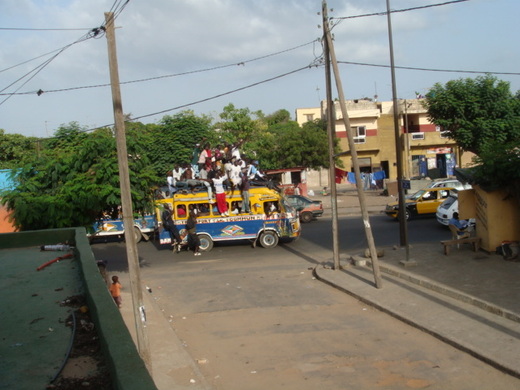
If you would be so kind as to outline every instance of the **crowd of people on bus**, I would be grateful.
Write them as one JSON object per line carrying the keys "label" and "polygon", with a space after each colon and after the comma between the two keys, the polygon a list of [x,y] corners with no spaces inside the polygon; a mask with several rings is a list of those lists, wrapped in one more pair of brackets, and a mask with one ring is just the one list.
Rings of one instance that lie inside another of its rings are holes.
{"label": "crowd of people on bus", "polygon": [[171,170],[167,172],[167,179],[168,193],[163,197],[172,197],[176,192],[194,193],[200,190],[207,192],[208,202],[213,205],[215,202],[220,216],[230,216],[226,199],[226,193],[237,191],[241,192],[244,202],[244,212],[250,213],[249,204],[249,191],[252,185],[263,186],[270,184],[265,174],[260,170],[257,160],[248,159],[241,156],[240,149],[244,140],[231,144],[216,145],[213,149],[204,139],[202,144],[195,144],[192,162],[182,165],[178,164]]}
{"label": "crowd of people on bus", "polygon": [[[207,192],[208,202],[190,206],[188,211],[184,205],[178,205],[176,212],[178,217],[188,217],[186,227],[188,238],[187,247],[193,249],[195,256],[200,255],[199,247],[200,242],[196,233],[197,216],[208,214],[211,208],[224,217],[240,213],[252,214],[250,207],[249,192],[251,186],[262,186],[271,185],[266,176],[259,168],[258,161],[245,158],[240,154],[240,148],[243,144],[243,140],[230,144],[217,145],[213,148],[204,139],[203,142],[195,145],[192,162],[182,165],[178,164],[171,170],[167,172],[167,180],[168,192],[161,195],[165,198],[173,197],[178,192],[195,194],[196,192],[203,191]],[[172,251],[180,251],[183,240],[174,221],[174,212],[167,203],[161,215],[164,229],[168,231],[171,239]],[[226,195],[238,190],[242,195],[242,202],[232,202],[229,210]],[[268,209],[265,213],[270,213],[274,210]]]}

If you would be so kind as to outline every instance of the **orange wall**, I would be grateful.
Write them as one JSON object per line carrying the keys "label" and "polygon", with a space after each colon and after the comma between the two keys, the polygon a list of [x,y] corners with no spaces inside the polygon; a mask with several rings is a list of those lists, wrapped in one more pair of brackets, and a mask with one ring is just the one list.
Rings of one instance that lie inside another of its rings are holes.
{"label": "orange wall", "polygon": [[6,209],[2,206],[0,204],[0,233],[6,233],[15,232],[16,230],[14,226],[10,221],[9,223],[9,214]]}

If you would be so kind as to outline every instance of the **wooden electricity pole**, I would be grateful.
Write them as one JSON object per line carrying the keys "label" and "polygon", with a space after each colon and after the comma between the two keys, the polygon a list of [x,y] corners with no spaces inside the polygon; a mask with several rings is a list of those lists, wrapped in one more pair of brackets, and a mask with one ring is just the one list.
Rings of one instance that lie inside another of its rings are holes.
{"label": "wooden electricity pole", "polygon": [[334,153],[335,139],[335,124],[334,105],[332,99],[331,72],[330,67],[330,58],[325,29],[328,20],[326,4],[323,3],[322,13],[323,21],[323,29],[324,33],[323,37],[325,64],[326,97],[327,105],[326,110],[329,153],[329,180],[331,191],[332,228],[333,248],[333,270],[340,270],[339,248],[338,231],[337,189],[335,179],[335,157]]}
{"label": "wooden electricity pole", "polygon": [[107,12],[105,16],[109,63],[115,125],[116,140],[120,182],[122,213],[123,211],[123,222],[125,229],[125,238],[130,280],[130,286],[131,290],[138,348],[140,355],[148,369],[151,373],[151,366],[150,355],[146,331],[146,315],[143,300],[143,293],[140,278],[140,271],[139,267],[137,245],[134,233],[133,224],[133,214],[128,163],[128,155],[126,142],[125,127],[120,89],[114,27],[114,20],[113,13]]}
{"label": "wooden electricity pole", "polygon": [[[361,178],[359,164],[357,156],[357,152],[351,130],[350,126],[350,122],[346,108],[345,99],[333,44],[328,20],[324,20],[325,29],[325,33],[332,63],[339,99],[339,103],[341,108],[344,123],[346,130],[355,176],[357,189],[365,232],[369,248],[374,276],[375,283],[377,288],[382,288],[382,282],[377,255],[365,200]],[[326,1],[323,0],[323,9],[327,9]]]}

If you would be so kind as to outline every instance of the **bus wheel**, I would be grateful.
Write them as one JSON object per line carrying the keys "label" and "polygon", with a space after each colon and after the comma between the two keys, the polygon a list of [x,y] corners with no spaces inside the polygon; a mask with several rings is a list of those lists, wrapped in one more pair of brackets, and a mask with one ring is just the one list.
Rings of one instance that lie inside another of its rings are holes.
{"label": "bus wheel", "polygon": [[201,251],[208,252],[213,248],[213,242],[210,236],[206,234],[199,234],[198,237],[200,241],[200,245],[199,248]]}
{"label": "bus wheel", "polygon": [[269,231],[265,231],[260,235],[259,242],[260,240],[260,245],[265,248],[272,248],[276,246],[277,246],[279,240],[277,235],[275,232]]}
{"label": "bus wheel", "polygon": [[138,243],[141,241],[142,237],[142,235],[140,229],[138,227],[134,227],[134,230],[135,242]]}

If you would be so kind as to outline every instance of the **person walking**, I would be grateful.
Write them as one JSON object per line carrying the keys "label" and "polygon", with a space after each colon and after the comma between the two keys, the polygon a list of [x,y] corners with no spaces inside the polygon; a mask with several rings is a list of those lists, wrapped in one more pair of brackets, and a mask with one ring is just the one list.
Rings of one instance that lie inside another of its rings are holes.
{"label": "person walking", "polygon": [[179,233],[178,229],[173,219],[173,212],[169,204],[165,204],[164,209],[161,214],[161,217],[164,229],[168,231],[171,241],[171,246],[173,251],[180,252],[180,248],[182,240]]}
{"label": "person walking", "polygon": [[121,308],[122,304],[122,300],[120,291],[121,291],[122,286],[119,280],[118,276],[114,275],[113,277],[112,275],[112,282],[109,287],[109,290],[118,308]]}
{"label": "person walking", "polygon": [[194,256],[200,256],[201,254],[199,250],[200,244],[200,240],[196,232],[197,218],[197,213],[198,213],[197,209],[190,209],[189,216],[186,225],[186,229],[188,233],[188,244],[189,248],[192,248],[194,252]]}

